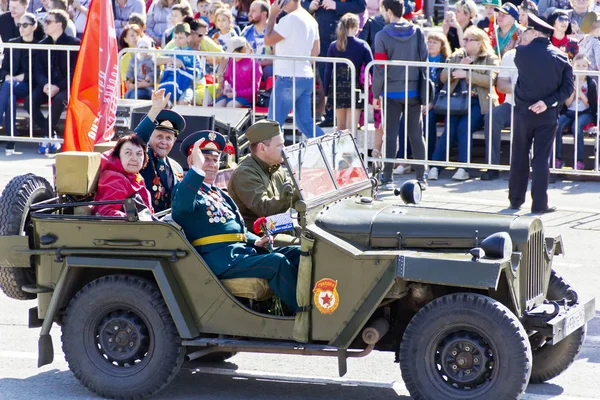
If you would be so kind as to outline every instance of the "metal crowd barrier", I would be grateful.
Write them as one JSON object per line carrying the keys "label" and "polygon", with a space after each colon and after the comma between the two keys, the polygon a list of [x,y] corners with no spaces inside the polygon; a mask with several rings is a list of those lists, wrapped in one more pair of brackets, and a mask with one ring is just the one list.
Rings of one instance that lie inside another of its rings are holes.
{"label": "metal crowd barrier", "polygon": [[[33,73],[34,67],[31,62],[34,51],[40,57],[35,62],[45,62],[48,75],[48,84],[52,84],[52,76],[51,71],[54,66],[51,63],[51,51],[64,51],[67,55],[67,65],[76,62],[71,53],[79,51],[79,46],[51,45],[6,43],[3,43],[0,48],[4,57],[9,55],[10,59],[10,68],[11,72],[13,68],[14,54],[15,50],[27,50],[30,60],[28,68],[29,81],[28,94],[24,106],[26,110],[33,107],[31,95],[35,87]],[[34,136],[33,132],[34,130],[32,117],[29,115],[29,131],[28,136],[23,136],[14,131],[14,123],[9,126],[9,132],[4,128],[3,135],[0,135],[0,141],[29,142],[51,142],[62,143],[63,139],[56,137],[44,138],[40,136]],[[6,110],[0,110],[3,114],[2,119],[5,128],[6,126],[5,119],[12,120],[17,103],[10,101],[14,96],[14,90],[13,85],[10,85],[8,104]],[[48,131],[52,136],[52,119],[51,110],[53,98],[48,99],[47,107],[42,106],[43,110],[47,109],[48,127]],[[67,79],[67,99],[70,98],[71,79]],[[40,55],[46,52],[46,56]],[[63,112],[63,115],[66,111],[66,106]],[[73,69],[75,68],[75,64],[73,64]]]}
{"label": "metal crowd barrier", "polygon": [[[452,152],[449,135],[447,134],[445,154],[445,159],[440,161],[429,160],[428,148],[429,140],[429,113],[425,113],[423,120],[426,153],[425,160],[420,160],[408,157],[408,136],[407,131],[408,121],[404,118],[404,153],[397,158],[378,158],[368,157],[368,150],[366,146],[368,135],[373,134],[373,129],[366,123],[362,133],[365,146],[361,149],[365,159],[372,161],[381,161],[391,163],[445,167],[504,170],[510,170],[510,164],[491,164],[493,114],[489,115],[490,120],[486,143],[487,147],[485,152],[487,161],[474,163],[471,159],[473,151],[473,135],[481,131],[471,132],[471,105],[468,101],[468,121],[467,125],[468,135],[467,162],[451,161]],[[474,70],[484,70],[516,72],[516,68],[496,66],[473,65],[406,61],[373,61],[365,67],[365,76],[372,73],[374,68],[384,68],[384,85],[382,95],[382,126],[384,135],[391,134],[399,136],[399,132],[387,132],[385,124],[387,109],[387,99],[383,94],[388,92],[388,67],[404,67],[405,81],[408,77],[409,68],[426,68],[426,73],[429,78],[431,68],[447,68],[449,78],[453,70],[461,69],[466,70],[469,78]],[[550,159],[550,172],[571,175],[597,176],[599,172],[599,131],[594,129],[594,170],[580,170],[564,168],[555,169],[556,151],[556,139]],[[583,75],[593,76],[597,82],[600,76],[600,71],[575,71],[576,87],[579,87]],[[511,120],[509,133],[510,149],[512,154],[512,145],[514,121],[514,105],[511,105]],[[573,165],[577,163],[577,132],[573,132]],[[450,113],[449,108],[450,96],[447,96],[448,111],[444,117],[444,121],[447,133],[450,129]],[[373,106],[365,101],[364,106],[364,115],[368,116]],[[598,102],[597,116],[594,122],[597,128],[600,124],[600,102]],[[490,74],[490,94],[495,96],[495,85]],[[365,84],[363,98],[367,99],[371,88]],[[473,85],[468,78],[468,92],[472,93]],[[488,96],[490,113],[493,107],[492,97]],[[386,155],[386,144],[384,139],[381,154]],[[436,127],[436,143],[442,131]],[[579,121],[579,115],[575,114],[575,127]],[[406,101],[403,113],[407,113],[408,107]],[[408,85],[406,81],[404,91],[408,92]],[[431,97],[427,87],[427,98]],[[563,144],[566,138],[563,134]],[[515,82],[511,82],[514,88]],[[485,137],[487,132],[483,132]]]}
{"label": "metal crowd barrier", "polygon": [[[119,60],[127,53],[131,53],[134,61],[134,71],[137,75],[138,65],[138,59],[135,55],[139,53],[154,54],[154,87],[157,88],[160,79],[158,57],[172,57],[174,65],[178,55],[194,56],[193,68],[200,67],[205,71],[206,64],[212,61],[212,66],[217,66],[220,61],[224,60],[219,67],[214,67],[215,71],[219,68],[225,67],[231,56],[237,59],[268,60],[278,61],[287,60],[296,62],[310,62],[313,66],[314,75],[318,73],[315,63],[332,63],[332,77],[331,82],[333,93],[333,107],[335,111],[337,92],[337,65],[346,65],[350,71],[352,125],[351,130],[354,135],[356,134],[355,104],[356,100],[356,69],[350,60],[346,59],[326,57],[306,57],[250,54],[215,52],[207,52],[187,50],[174,50],[127,48],[120,51]],[[253,111],[257,110],[256,70],[256,64],[252,63],[252,101],[251,107]],[[196,91],[197,85],[203,85],[203,79],[194,74],[192,86],[193,94],[192,107],[199,103]],[[317,80],[316,77],[313,81],[312,104],[312,115],[313,121],[317,112]],[[296,118],[296,106],[295,101],[292,105],[292,121],[293,143],[297,142],[296,133],[297,129]],[[236,73],[237,64],[233,62],[233,83],[232,87],[234,100],[236,97],[237,78]],[[204,97],[198,107],[207,108],[207,93],[209,92],[205,86]],[[278,82],[274,78],[272,94],[274,105],[276,102],[276,94],[275,87]],[[292,86],[292,97],[296,98],[296,81],[294,78]],[[252,123],[256,122],[256,111],[252,112]],[[137,76],[134,80],[134,87],[137,96]],[[313,122],[313,136],[316,136],[316,127]],[[334,126],[336,126],[335,113],[334,114]],[[294,68],[293,77],[297,77]],[[173,103],[177,102],[178,98],[174,98]],[[123,78],[119,73],[119,79]],[[321,81],[321,91],[323,85]],[[217,75],[216,71],[213,75]]]}

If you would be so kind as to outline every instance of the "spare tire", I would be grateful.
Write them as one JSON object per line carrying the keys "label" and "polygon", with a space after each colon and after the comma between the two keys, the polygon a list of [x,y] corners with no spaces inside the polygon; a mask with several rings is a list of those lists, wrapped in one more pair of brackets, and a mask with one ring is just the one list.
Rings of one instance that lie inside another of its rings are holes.
{"label": "spare tire", "polygon": [[[5,187],[0,198],[0,236],[26,235],[25,231],[29,220],[29,206],[36,203],[53,198],[54,194],[51,184],[44,178],[31,174],[14,177]],[[21,300],[36,299],[35,294],[25,292],[20,288],[24,285],[36,284],[34,266],[12,267],[0,267],[0,289],[10,298]]]}

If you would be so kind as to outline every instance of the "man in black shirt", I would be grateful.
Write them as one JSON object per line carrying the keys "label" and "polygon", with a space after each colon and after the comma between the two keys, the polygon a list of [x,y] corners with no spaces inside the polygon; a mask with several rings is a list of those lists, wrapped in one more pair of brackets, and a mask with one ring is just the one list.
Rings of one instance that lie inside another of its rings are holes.
{"label": "man in black shirt", "polygon": [[[36,84],[31,95],[32,106],[31,115],[33,121],[42,131],[44,137],[50,137],[60,119],[62,113],[67,104],[69,84],[72,79],[78,55],[78,51],[52,50],[40,50],[36,52],[33,72]],[[46,16],[44,26],[47,37],[38,43],[52,46],[53,45],[67,45],[76,46],[80,44],[79,39],[68,35],[64,32],[69,18],[68,14],[62,10],[50,10]],[[39,153],[56,152],[60,149],[60,145],[41,143],[39,149]],[[50,123],[41,111],[41,105],[47,102],[51,97],[50,114],[49,112]],[[29,99],[25,99],[27,105]]]}
{"label": "man in black shirt", "polygon": [[557,127],[559,106],[570,96],[574,89],[573,71],[566,54],[551,44],[549,39],[554,29],[533,14],[529,14],[527,30],[524,34],[533,37],[529,45],[517,47],[515,61],[519,73],[515,93],[515,108],[511,166],[509,178],[509,197],[511,209],[519,209],[525,200],[529,175],[529,153],[534,142],[532,165],[532,184],[531,189],[532,203],[531,212],[536,213],[546,213],[555,211],[556,207],[549,207],[547,192],[549,177],[549,158]]}
{"label": "man in black shirt", "polygon": [[2,41],[6,43],[11,39],[16,38],[20,36],[19,28],[17,27],[17,23],[19,23],[21,18],[27,10],[28,0],[9,0],[9,12],[0,15],[0,37]]}

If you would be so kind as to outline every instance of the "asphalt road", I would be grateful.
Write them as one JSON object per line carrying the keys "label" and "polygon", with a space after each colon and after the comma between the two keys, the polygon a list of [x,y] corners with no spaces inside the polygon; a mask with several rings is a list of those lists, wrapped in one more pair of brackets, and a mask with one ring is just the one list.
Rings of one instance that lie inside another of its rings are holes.
{"label": "asphalt road", "polygon": [[[363,359],[350,359],[346,377],[337,377],[337,360],[333,358],[244,354],[235,356],[225,363],[214,365],[187,362],[172,384],[156,398],[161,399],[225,399],[229,400],[296,399],[409,399],[392,354],[375,352]],[[98,398],[81,386],[68,369],[60,346],[60,327],[54,326],[52,332],[54,343],[55,361],[47,366],[37,369],[37,341],[39,329],[27,329],[27,309],[36,305],[34,301],[15,301],[0,294],[0,399],[53,399],[62,400]],[[598,264],[600,236],[600,183],[559,181],[550,188],[550,200],[559,207],[559,212],[543,217],[548,232],[562,234],[566,248],[566,255],[555,262],[555,268],[566,277],[582,295],[600,297],[600,273]],[[562,375],[548,383],[540,385],[530,385],[523,399],[587,399],[600,398],[600,323],[600,313],[596,312],[596,317],[588,326],[588,337],[581,354],[572,367]],[[443,179],[434,183],[424,195],[424,205],[494,212],[506,212],[507,180],[503,174],[502,179],[491,182],[472,181],[458,183]],[[9,158],[0,153],[0,190],[15,175],[31,172],[52,179],[52,157],[38,156],[33,146],[17,144],[18,153]]]}

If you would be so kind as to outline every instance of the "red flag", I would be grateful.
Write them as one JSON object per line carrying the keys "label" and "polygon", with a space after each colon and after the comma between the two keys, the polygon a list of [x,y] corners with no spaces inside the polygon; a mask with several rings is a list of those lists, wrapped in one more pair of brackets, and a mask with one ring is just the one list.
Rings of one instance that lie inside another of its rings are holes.
{"label": "red flag", "polygon": [[110,141],[114,134],[118,93],[118,49],[113,16],[112,2],[104,0],[92,0],[75,70],[71,90],[71,94],[66,117],[64,139],[64,151],[93,151],[94,144]]}

